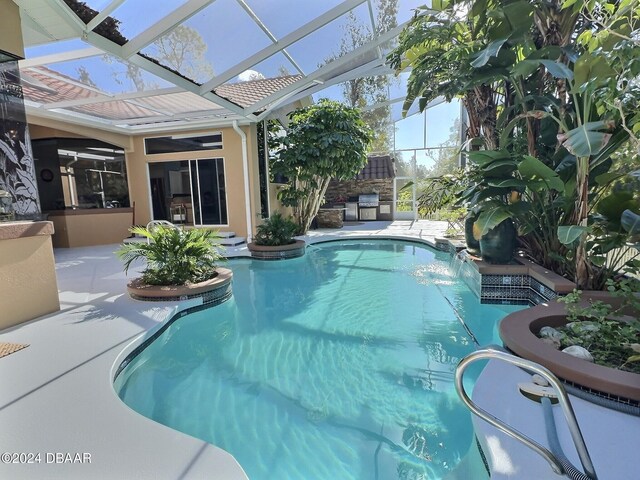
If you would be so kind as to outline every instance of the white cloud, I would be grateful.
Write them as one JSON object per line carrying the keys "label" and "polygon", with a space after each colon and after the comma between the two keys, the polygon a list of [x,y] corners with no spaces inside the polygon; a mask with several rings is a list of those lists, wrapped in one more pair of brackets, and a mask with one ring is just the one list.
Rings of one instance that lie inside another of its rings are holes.
{"label": "white cloud", "polygon": [[238,80],[241,82],[264,79],[265,77],[264,75],[257,71],[253,70],[247,70],[238,75]]}

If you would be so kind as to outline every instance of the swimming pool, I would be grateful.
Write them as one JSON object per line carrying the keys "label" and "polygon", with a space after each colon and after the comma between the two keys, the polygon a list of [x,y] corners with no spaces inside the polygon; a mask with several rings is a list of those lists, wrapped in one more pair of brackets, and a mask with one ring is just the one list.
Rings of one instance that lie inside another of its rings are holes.
{"label": "swimming pool", "polygon": [[454,472],[472,445],[474,437],[469,414],[457,398],[452,382],[456,362],[474,349],[474,343],[457,316],[464,318],[480,345],[498,342],[496,327],[500,318],[519,307],[481,305],[465,284],[452,277],[448,254],[405,241],[337,241],[310,246],[303,258],[273,262],[235,259],[229,262],[234,273],[233,298],[222,305],[188,314],[174,322],[126,366],[114,383],[119,396],[129,407],[156,421],[219,446],[234,455],[252,480],[442,479]]}

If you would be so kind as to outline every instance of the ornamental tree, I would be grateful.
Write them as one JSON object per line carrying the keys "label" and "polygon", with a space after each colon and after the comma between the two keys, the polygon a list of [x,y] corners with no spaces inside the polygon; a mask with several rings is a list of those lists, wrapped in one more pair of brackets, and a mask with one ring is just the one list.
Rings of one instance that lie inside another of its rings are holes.
{"label": "ornamental tree", "polygon": [[276,137],[279,145],[277,152],[271,159],[271,173],[284,175],[289,180],[277,194],[283,205],[292,207],[294,219],[298,225],[300,234],[306,233],[322,202],[331,178],[342,180],[353,178],[367,163],[367,149],[372,139],[372,132],[363,120],[358,110],[334,101],[322,99],[319,103],[293,111],[289,115],[290,122],[285,137]]}

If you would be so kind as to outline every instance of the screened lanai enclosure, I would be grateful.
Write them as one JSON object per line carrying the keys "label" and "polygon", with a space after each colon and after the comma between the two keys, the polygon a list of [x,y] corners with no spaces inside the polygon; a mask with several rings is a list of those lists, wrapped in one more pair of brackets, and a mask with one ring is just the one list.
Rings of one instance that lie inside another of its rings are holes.
{"label": "screened lanai enclosure", "polygon": [[[402,111],[408,72],[395,76],[385,61],[400,31],[423,0],[326,0],[306,3],[298,0],[176,0],[161,2],[150,0],[15,0],[21,11],[25,58],[19,61],[26,113],[128,135],[146,135],[172,131],[214,127],[236,121],[241,125],[274,118],[286,124],[286,113],[294,102],[310,102],[326,96],[361,108],[377,133],[372,153],[395,153],[397,168],[395,210],[401,218],[415,218],[415,180],[438,172],[437,164],[456,162],[464,122],[459,104],[438,100],[421,114],[415,105],[404,115]],[[217,203],[217,216],[225,216],[223,199]],[[169,211],[172,206],[156,202],[153,209]]]}

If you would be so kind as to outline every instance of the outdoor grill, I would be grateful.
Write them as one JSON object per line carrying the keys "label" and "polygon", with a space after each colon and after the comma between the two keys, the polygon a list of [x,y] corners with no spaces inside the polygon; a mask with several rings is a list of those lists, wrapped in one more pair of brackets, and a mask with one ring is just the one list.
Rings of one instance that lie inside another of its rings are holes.
{"label": "outdoor grill", "polygon": [[359,195],[359,202],[358,200],[359,207],[379,207],[379,196],[376,192],[372,194],[363,194]]}

